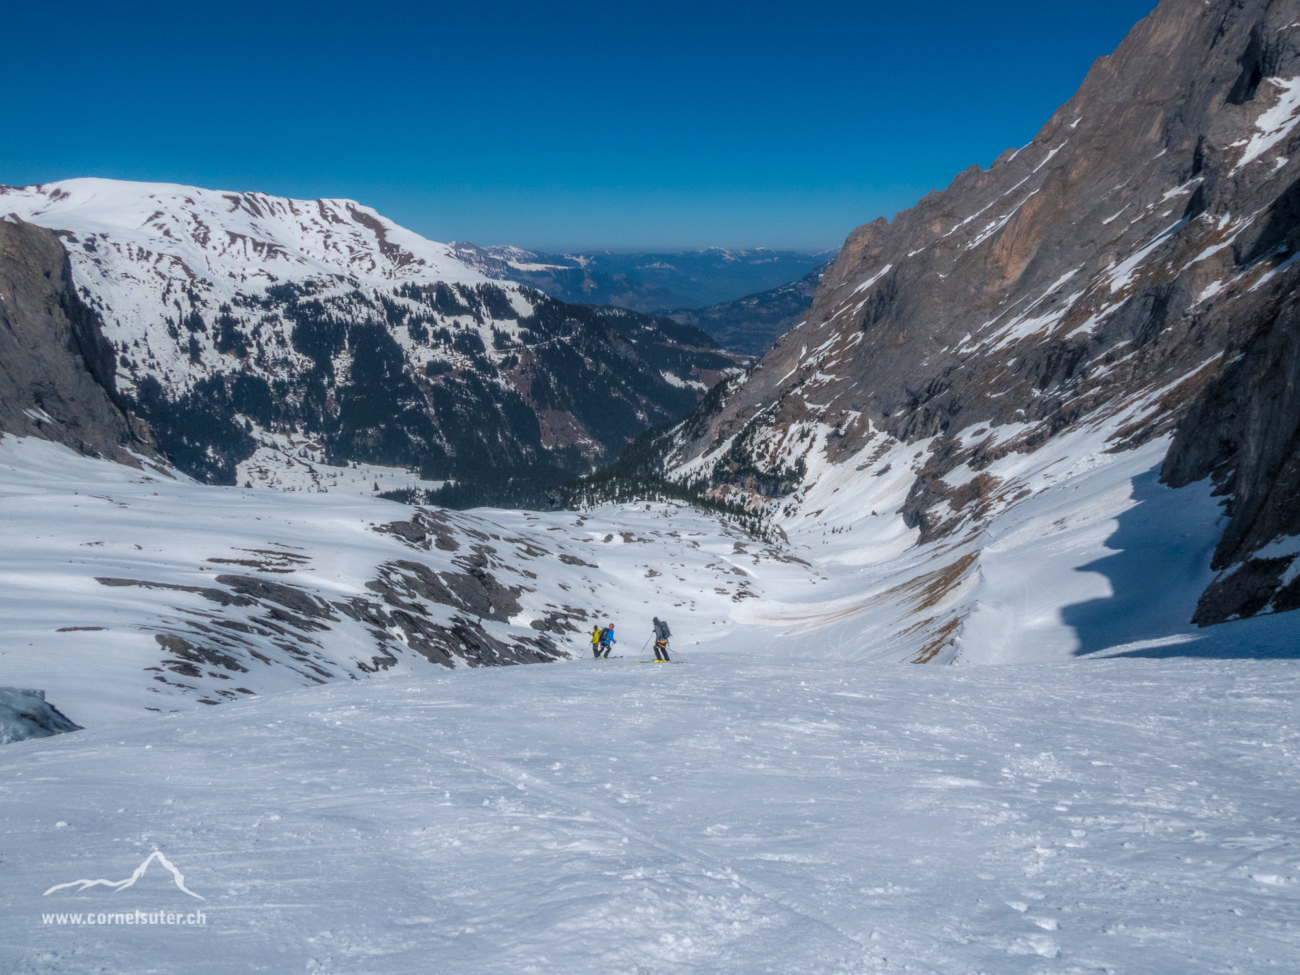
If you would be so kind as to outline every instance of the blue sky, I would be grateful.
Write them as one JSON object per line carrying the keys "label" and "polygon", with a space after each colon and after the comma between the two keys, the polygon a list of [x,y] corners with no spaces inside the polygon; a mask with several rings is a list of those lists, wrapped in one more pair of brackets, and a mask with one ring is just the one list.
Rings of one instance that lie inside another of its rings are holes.
{"label": "blue sky", "polygon": [[0,183],[21,184],[84,175],[176,182],[304,197],[337,196],[356,198],[429,237],[553,249],[677,249],[711,245],[820,249],[838,244],[854,226],[906,207],[974,162],[986,167],[1003,149],[1024,144],[1077,87],[1094,58],[1110,52],[1155,0],[1044,3],[1040,0],[750,3],[467,0],[459,2],[155,2],[66,0],[57,4],[12,3],[4,16],[6,95],[0,102]]}

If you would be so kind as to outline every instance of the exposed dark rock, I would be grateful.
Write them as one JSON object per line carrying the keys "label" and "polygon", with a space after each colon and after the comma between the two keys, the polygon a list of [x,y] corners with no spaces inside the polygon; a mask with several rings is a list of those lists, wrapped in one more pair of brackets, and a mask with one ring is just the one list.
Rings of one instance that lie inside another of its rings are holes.
{"label": "exposed dark rock", "polygon": [[47,737],[83,729],[46,700],[44,691],[4,687],[0,687],[0,745],[28,739]]}
{"label": "exposed dark rock", "polygon": [[215,581],[231,588],[236,592],[253,599],[276,603],[300,615],[338,622],[338,617],[331,612],[329,604],[308,594],[299,588],[250,576],[218,575]]}
{"label": "exposed dark rock", "polygon": [[398,521],[379,526],[374,530],[396,535],[415,547],[430,550],[430,542],[440,550],[456,552],[460,546],[450,529],[447,516],[444,512],[420,510],[410,521]]}
{"label": "exposed dark rock", "polygon": [[390,619],[381,604],[375,603],[360,597],[355,597],[349,600],[333,602],[334,607],[351,619],[357,622],[364,622],[375,628],[372,632],[378,631],[377,638],[385,639],[386,635],[383,631],[390,623]]}
{"label": "exposed dark rock", "polygon": [[1269,608],[1277,600],[1281,603],[1273,607],[1277,611],[1297,608],[1296,596],[1300,588],[1293,584],[1283,590],[1281,578],[1296,557],[1293,555],[1279,558],[1249,559],[1225,573],[1207,588],[1200,598],[1192,621],[1203,627],[1233,619],[1252,617]]}
{"label": "exposed dark rock", "polygon": [[161,633],[155,635],[155,640],[165,649],[188,663],[164,662],[177,672],[193,677],[200,676],[193,664],[203,664],[220,667],[233,672],[247,672],[247,668],[243,667],[231,654],[193,643],[184,638],[174,634]]}
{"label": "exposed dark rock", "polygon": [[125,411],[115,388],[116,356],[101,332],[98,316],[77,298],[68,257],[56,234],[31,224],[0,219],[0,431],[56,441],[91,456],[97,456],[140,467],[136,454],[156,458],[148,426]]}
{"label": "exposed dark rock", "polygon": [[201,587],[108,577],[97,577],[96,581],[102,585],[113,587],[122,587],[135,586],[143,588],[167,590],[194,593],[223,606],[245,606],[254,605],[254,600],[246,597],[232,594],[224,590],[208,587]]}
{"label": "exposed dark rock", "polygon": [[420,563],[399,560],[380,566],[380,578],[367,583],[367,587],[381,595],[390,606],[422,612],[412,600],[416,598],[462,610],[483,618],[506,622],[521,610],[517,597],[522,590],[503,587],[486,569],[474,568],[465,573],[437,572]]}
{"label": "exposed dark rock", "polygon": [[1300,304],[1292,293],[1276,307],[1264,309],[1252,335],[1248,330],[1242,348],[1230,347],[1225,357],[1229,360],[1191,408],[1177,434],[1162,469],[1162,479],[1177,488],[1213,475],[1220,493],[1228,495],[1227,512],[1232,517],[1215,551],[1212,567],[1221,571],[1239,565],[1207,590],[1198,606],[1196,621],[1204,625],[1237,616],[1252,616],[1269,605],[1280,584],[1279,559],[1250,559],[1252,555],[1279,537],[1300,535]]}
{"label": "exposed dark rock", "polygon": [[584,624],[591,617],[585,610],[565,605],[562,609],[552,608],[542,619],[534,620],[529,624],[531,628],[543,632],[559,634],[578,632],[586,627],[574,624]]}
{"label": "exposed dark rock", "polygon": [[[284,624],[302,632],[319,631],[327,631],[331,629],[327,624],[299,616],[284,609],[274,606],[269,608],[267,616],[256,618],[261,622],[267,625],[273,625],[272,621]],[[327,618],[337,621],[337,617],[329,616]],[[284,633],[283,629],[278,631]]]}

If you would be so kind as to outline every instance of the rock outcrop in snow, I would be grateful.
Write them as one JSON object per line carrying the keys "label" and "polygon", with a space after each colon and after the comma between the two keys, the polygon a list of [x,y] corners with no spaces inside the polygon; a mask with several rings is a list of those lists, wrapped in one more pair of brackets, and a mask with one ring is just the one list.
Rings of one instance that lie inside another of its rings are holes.
{"label": "rock outcrop in snow", "polygon": [[[399,227],[369,208],[347,200],[301,201],[172,185],[79,179],[30,187],[0,187],[0,212],[58,231],[69,251],[75,283],[86,302],[101,315],[116,359],[117,385],[127,405],[151,423],[158,445],[180,469],[211,483],[300,483],[288,474],[300,466],[372,464],[408,469],[428,481],[458,481],[457,501],[536,499],[547,482],[592,469],[644,430],[688,412],[707,388],[741,364],[698,330],[630,312],[569,306],[514,283],[493,281],[442,246]],[[308,482],[318,491],[341,479],[316,477]]]}
{"label": "rock outcrop in snow", "polygon": [[0,687],[0,745],[35,738],[46,737],[83,729],[45,700],[45,691],[4,687]]}
{"label": "rock outcrop in snow", "polygon": [[[657,460],[704,494],[762,507],[776,519],[831,518],[840,502],[817,494],[827,470],[848,465],[864,478],[904,474],[909,487],[896,509],[920,545],[961,550],[947,578],[954,587],[979,569],[984,528],[1033,492],[1017,472],[1049,458],[1072,463],[1063,436],[1100,437],[1110,454],[1165,440],[1184,424],[1165,475],[1178,485],[1216,473],[1231,500],[1232,521],[1214,563],[1223,573],[1197,612],[1200,623],[1296,606],[1291,565],[1300,547],[1278,539],[1297,531],[1294,289],[1300,272],[1300,2],[1164,0],[1109,57],[1098,59],[1080,89],[1022,150],[1005,152],[987,171],[973,167],[889,223],[882,219],[854,231],[823,281],[807,317],[746,375],[732,380],[658,445]],[[966,617],[958,613],[947,632],[954,643]]]}

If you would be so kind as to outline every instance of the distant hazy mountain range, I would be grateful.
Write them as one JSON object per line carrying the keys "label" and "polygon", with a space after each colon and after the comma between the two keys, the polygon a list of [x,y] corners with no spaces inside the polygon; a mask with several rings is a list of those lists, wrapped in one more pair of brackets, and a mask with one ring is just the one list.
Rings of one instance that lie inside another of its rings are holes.
{"label": "distant hazy mountain range", "polygon": [[677,309],[696,309],[741,298],[794,282],[834,257],[836,249],[814,254],[764,249],[732,250],[717,248],[669,254],[633,253],[543,254],[506,246],[483,247],[460,241],[449,246],[457,259],[491,277],[530,285],[550,296],[571,303],[617,306],[648,313]]}
{"label": "distant hazy mountain range", "polygon": [[710,335],[720,346],[747,354],[761,356],[786,332],[801,322],[808,312],[818,285],[831,265],[830,261],[813,269],[800,279],[762,292],[699,309],[681,309],[665,312],[667,316],[682,324],[693,326]]}

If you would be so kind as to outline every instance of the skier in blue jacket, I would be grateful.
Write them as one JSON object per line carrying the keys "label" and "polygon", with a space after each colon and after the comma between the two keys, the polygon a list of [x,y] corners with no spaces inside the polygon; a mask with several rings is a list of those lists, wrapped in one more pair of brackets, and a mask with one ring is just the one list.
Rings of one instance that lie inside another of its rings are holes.
{"label": "skier in blue jacket", "polygon": [[598,656],[609,657],[611,649],[615,643],[614,627],[612,623],[606,626],[600,633],[600,647],[603,652],[597,654]]}

